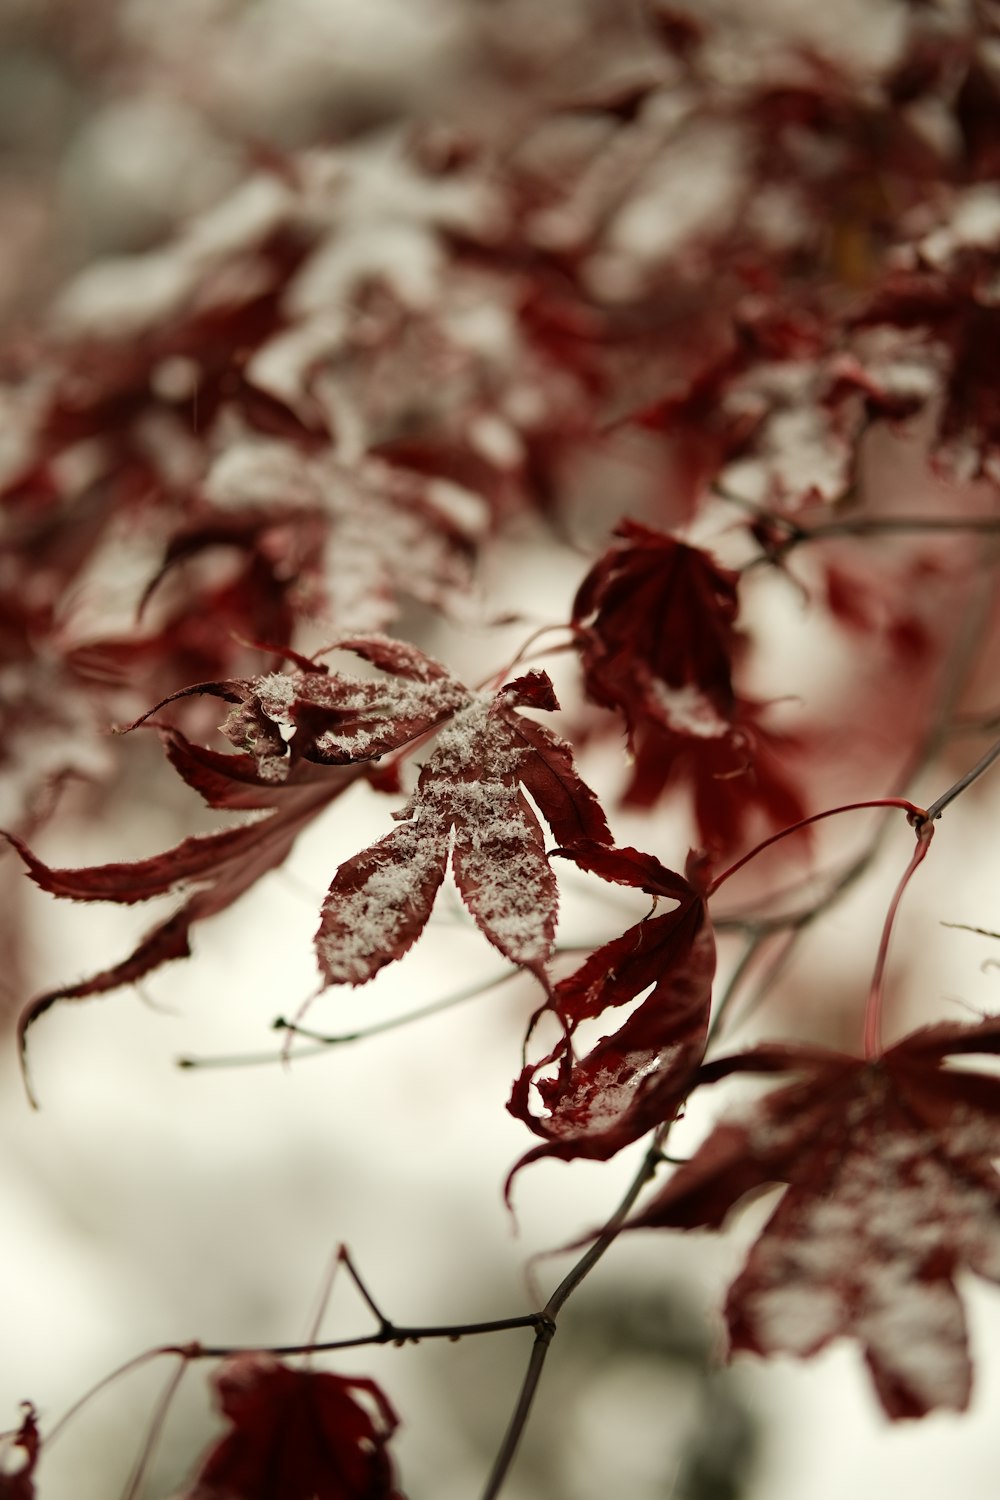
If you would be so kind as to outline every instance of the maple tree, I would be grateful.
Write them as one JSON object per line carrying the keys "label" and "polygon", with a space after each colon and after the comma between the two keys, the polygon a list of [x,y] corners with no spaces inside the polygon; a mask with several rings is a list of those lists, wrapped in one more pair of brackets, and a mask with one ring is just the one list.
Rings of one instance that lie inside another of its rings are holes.
{"label": "maple tree", "polygon": [[[226,1430],[191,1468],[184,1500],[401,1500],[394,1403],[359,1363],[345,1375],[312,1362],[372,1346],[532,1330],[533,1350],[482,1499],[505,1486],[565,1302],[622,1235],[722,1229],[743,1201],[771,1187],[781,1192],[725,1299],[730,1354],[812,1356],[841,1336],[856,1340],[891,1420],[968,1407],[973,1379],[958,1273],[1000,1281],[1000,1079],[960,1060],[998,1052],[997,1018],[919,1024],[888,990],[897,920],[942,821],[984,794],[997,736],[1000,392],[995,356],[1000,255],[1000,21],[987,0],[898,2],[858,53],[730,6],[567,4],[551,34],[511,3],[454,10],[465,49],[441,101],[310,115],[294,140],[247,129],[224,87],[226,50],[250,45],[236,14],[199,20],[205,62],[184,107],[233,147],[231,178],[114,255],[95,256],[7,322],[0,381],[6,445],[0,454],[0,782],[5,862],[55,899],[128,905],[171,896],[177,904],[105,968],[33,995],[21,982],[24,882],[10,883],[2,938],[17,997],[16,1043],[32,1103],[45,1101],[32,1053],[37,1022],[197,957],[200,930],[287,862],[299,837],[364,797],[386,830],[330,865],[313,946],[319,983],[283,1028],[287,1061],[324,1042],[304,1013],[408,960],[452,887],[472,927],[533,996],[521,1057],[512,1045],[508,1112],[527,1133],[504,1189],[514,1207],[522,1176],[607,1160],[645,1140],[630,1186],[542,1305],[477,1323],[399,1327],[376,1306],[346,1250],[338,1255],[378,1328],[360,1338],[261,1348],[177,1343],[150,1352],[174,1368],[125,1492],[137,1500],[181,1376],[205,1360]],[[114,782],[159,737],[165,767],[221,819],[144,858],[69,867],[46,858],[48,833],[81,790],[117,817]],[[781,972],[859,885],[882,922],[867,989],[832,1016],[802,1001],[790,1016]],[[88,45],[71,27],[47,45],[95,86],[166,67],[166,39],[138,36],[109,2]],[[33,1500],[53,1434],[30,1404],[0,1446],[0,1496]],[[563,939],[558,910],[582,883],[605,892],[603,929],[582,945]],[[722,1109],[681,1161],[666,1152],[675,1125],[707,1121],[718,1084],[757,1078],[767,1091]],[[529,558],[572,585],[516,597],[504,590]],[[903,824],[914,840],[893,892],[883,861],[889,830]],[[617,898],[631,891],[652,904],[623,924]]]}

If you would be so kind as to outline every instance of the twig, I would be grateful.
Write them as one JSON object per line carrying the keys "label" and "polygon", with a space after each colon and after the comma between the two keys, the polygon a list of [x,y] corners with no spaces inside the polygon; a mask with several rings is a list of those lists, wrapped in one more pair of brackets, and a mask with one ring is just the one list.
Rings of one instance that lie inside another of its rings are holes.
{"label": "twig", "polygon": [[948,788],[927,810],[926,814],[928,821],[932,822],[940,817],[945,808],[986,772],[1000,756],[1000,740],[997,740],[972,768]]}

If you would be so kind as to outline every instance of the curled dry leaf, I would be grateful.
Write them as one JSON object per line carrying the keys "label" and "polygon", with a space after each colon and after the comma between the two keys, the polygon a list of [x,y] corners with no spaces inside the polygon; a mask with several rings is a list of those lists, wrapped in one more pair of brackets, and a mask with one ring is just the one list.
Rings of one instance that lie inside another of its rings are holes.
{"label": "curled dry leaf", "polygon": [[[632,886],[676,903],[672,910],[656,917],[652,914],[591,954],[582,966],[555,986],[546,1008],[554,1014],[564,1032],[555,1047],[537,1063],[526,1065],[515,1082],[508,1109],[546,1142],[527,1153],[516,1165],[507,1183],[524,1164],[546,1157],[606,1159],[675,1113],[689,1089],[705,1048],[716,948],[703,894],[688,880],[665,868],[652,856],[631,848],[615,849],[582,844],[569,853],[580,866],[618,883]],[[649,991],[624,1022],[579,1059],[572,1042],[579,1025],[638,998]],[[536,1087],[546,1112],[539,1116],[531,1111],[531,1088]]]}
{"label": "curled dry leaf", "polygon": [[243,1354],[225,1361],[213,1378],[218,1404],[231,1429],[206,1456],[181,1500],[404,1500],[396,1486],[388,1444],[399,1421],[381,1389],[372,1380],[295,1368],[267,1356]]}
{"label": "curled dry leaf", "polygon": [[946,1067],[949,1054],[1000,1052],[1000,1020],[994,1017],[974,1027],[942,1025],[919,1030],[869,1062],[816,1047],[769,1045],[705,1066],[704,1082],[740,1071],[798,1075],[797,1081],[768,1095],[738,1121],[723,1122],[629,1227],[719,1228],[734,1204],[773,1183],[788,1186],[729,1293],[726,1311],[733,1350],[810,1356],[841,1335],[859,1339],[885,1413],[894,1419],[919,1417],[936,1408],[963,1410],[970,1396],[971,1372],[964,1313],[954,1280],[964,1268],[1000,1283],[1000,1181],[992,1163],[1000,1153],[1000,1078]]}

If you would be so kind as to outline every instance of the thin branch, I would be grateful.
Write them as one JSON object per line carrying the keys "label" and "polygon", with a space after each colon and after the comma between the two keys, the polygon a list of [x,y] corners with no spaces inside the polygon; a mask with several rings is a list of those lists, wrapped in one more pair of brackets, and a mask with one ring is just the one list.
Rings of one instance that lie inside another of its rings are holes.
{"label": "thin branch", "polygon": [[263,1354],[279,1358],[328,1353],[370,1346],[389,1345],[400,1347],[433,1339],[445,1339],[454,1343],[465,1337],[530,1327],[537,1328],[545,1321],[543,1313],[529,1313],[513,1317],[458,1324],[402,1326],[387,1322],[375,1333],[347,1339],[277,1345],[213,1345],[163,1346],[153,1354],[181,1354],[189,1360],[224,1359],[243,1354]]}
{"label": "thin branch", "polygon": [[751,514],[757,519],[785,533],[785,539],[764,560],[771,561],[784,557],[797,546],[844,536],[913,535],[925,534],[1000,535],[1000,518],[977,515],[946,517],[937,516],[847,517],[807,526],[791,518],[770,510],[749,499],[735,494],[717,482],[712,487],[719,498]]}
{"label": "thin branch", "polygon": [[741,983],[764,941],[770,934],[765,930],[759,928],[747,932],[743,950],[738,959],[719,999],[707,1033],[706,1042],[706,1050],[721,1031],[735,995]]}
{"label": "thin branch", "polygon": [[659,1164],[665,1159],[662,1150],[673,1122],[667,1122],[658,1128],[638,1170],[622,1200],[597,1237],[553,1291],[541,1313],[528,1365],[511,1418],[482,1493],[481,1500],[496,1500],[509,1472],[530,1414],[549,1347],[555,1334],[557,1317],[563,1305],[602,1258],[620,1232],[631,1209],[642,1190],[653,1177]]}
{"label": "thin branch", "polygon": [[148,1427],[144,1442],[122,1495],[122,1500],[137,1500],[149,1464],[160,1438],[171,1405],[188,1366],[188,1358],[182,1355],[176,1368],[172,1371],[158,1400]]}
{"label": "thin branch", "polygon": [[951,929],[962,930],[978,935],[1000,940],[1000,933],[979,927],[967,924],[942,921],[940,925]]}
{"label": "thin branch", "polygon": [[528,1366],[520,1389],[515,1407],[483,1492],[481,1500],[495,1500],[508,1474],[529,1417],[550,1345],[555,1333],[555,1323],[544,1323],[537,1328]]}
{"label": "thin branch", "polygon": [[338,1263],[343,1265],[351,1278],[360,1296],[378,1323],[382,1331],[392,1329],[392,1324],[379,1307],[354,1264],[346,1245],[340,1245],[337,1258]]}
{"label": "thin branch", "polygon": [[838,536],[895,535],[902,534],[965,534],[1000,535],[1000,519],[993,517],[971,516],[946,518],[928,516],[898,517],[860,517],[822,523],[814,527],[797,529],[794,544],[819,541]]}
{"label": "thin branch", "polygon": [[360,1041],[372,1036],[389,1032],[461,1004],[496,988],[524,972],[520,967],[513,967],[492,979],[476,983],[400,1016],[390,1018],[351,1032],[329,1035],[310,1030],[280,1016],[272,1023],[272,1030],[286,1031],[297,1037],[305,1038],[317,1044],[289,1052],[284,1050],[212,1056],[183,1055],[176,1059],[176,1066],[183,1069],[219,1069],[268,1065],[288,1060],[292,1061],[327,1054],[332,1047]]}

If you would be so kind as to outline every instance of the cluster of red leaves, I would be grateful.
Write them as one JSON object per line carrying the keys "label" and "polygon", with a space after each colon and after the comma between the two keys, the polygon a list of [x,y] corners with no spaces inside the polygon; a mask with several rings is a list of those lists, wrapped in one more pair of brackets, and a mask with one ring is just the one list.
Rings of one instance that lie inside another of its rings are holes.
{"label": "cluster of red leaves", "polygon": [[371,1380],[295,1368],[263,1355],[238,1355],[225,1362],[212,1377],[218,1404],[231,1429],[206,1456],[184,1494],[184,1500],[404,1500],[396,1486],[388,1444],[399,1422],[382,1390]]}

